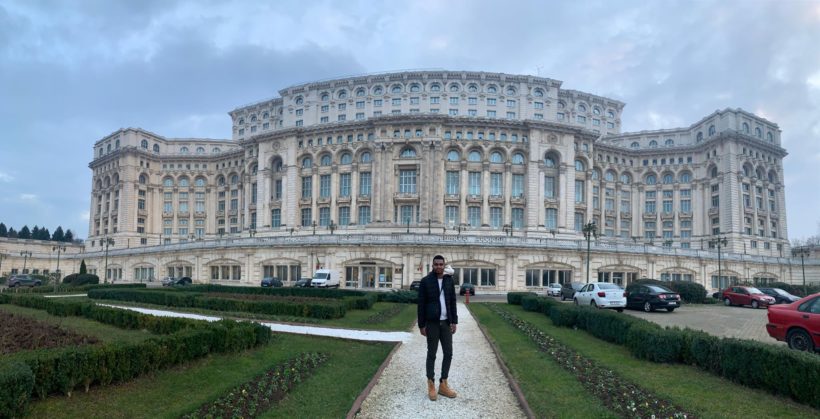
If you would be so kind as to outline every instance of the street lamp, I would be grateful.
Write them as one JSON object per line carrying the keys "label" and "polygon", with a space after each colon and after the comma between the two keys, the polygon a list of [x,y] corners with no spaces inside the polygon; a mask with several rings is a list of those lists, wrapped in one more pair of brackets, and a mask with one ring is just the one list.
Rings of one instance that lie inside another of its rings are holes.
{"label": "street lamp", "polygon": [[317,223],[316,220],[313,220],[312,223],[313,233],[311,234],[315,235]]}
{"label": "street lamp", "polygon": [[721,285],[722,280],[721,267],[721,248],[727,246],[728,240],[724,237],[716,237],[718,238],[708,240],[709,247],[716,246],[718,250],[718,288],[724,288]]}
{"label": "street lamp", "polygon": [[504,224],[502,227],[502,229],[506,235],[511,237],[512,235],[512,225],[510,224]]}
{"label": "street lamp", "polygon": [[330,220],[328,227],[331,233],[331,235],[333,235],[335,230],[337,227],[333,220]]}
{"label": "street lamp", "polygon": [[432,220],[428,218],[428,235],[432,234],[431,233],[431,224]]}
{"label": "street lamp", "polygon": [[801,246],[796,248],[792,248],[792,256],[800,256],[801,262],[802,275],[804,292],[804,296],[807,295],[805,270],[804,261],[804,257],[810,256],[810,249],[806,246]]}
{"label": "street lamp", "polygon": [[105,249],[105,253],[104,274],[104,284],[107,284],[108,274],[108,269],[107,271],[108,263],[108,249],[109,245],[114,245],[114,240],[111,238],[106,238],[104,239]]}
{"label": "street lamp", "polygon": [[55,280],[54,288],[54,292],[58,292],[57,291],[58,284],[60,280],[60,271],[59,267],[60,263],[60,254],[66,250],[66,246],[60,245],[56,245],[58,246],[53,246],[52,251],[56,251],[57,253],[57,265],[56,269],[57,277]]}
{"label": "street lamp", "polygon": [[255,238],[256,230],[252,228],[248,231],[249,233],[249,237],[253,238],[254,236]]}
{"label": "street lamp", "polygon": [[582,231],[587,242],[587,254],[586,263],[587,279],[587,283],[591,282],[590,281],[590,243],[593,238],[597,239],[598,235],[598,231],[597,224],[593,221],[584,224]]}
{"label": "street lamp", "polygon": [[453,228],[458,231],[458,236],[460,236],[461,232],[466,230],[466,226],[460,224],[456,226]]}
{"label": "street lamp", "polygon": [[405,219],[406,223],[406,233],[410,233],[409,229],[410,223],[410,217],[408,217]]}
{"label": "street lamp", "polygon": [[22,273],[25,274],[26,274],[26,266],[27,258],[32,256],[32,255],[31,251],[22,251],[21,250],[20,255],[24,257],[24,264]]}

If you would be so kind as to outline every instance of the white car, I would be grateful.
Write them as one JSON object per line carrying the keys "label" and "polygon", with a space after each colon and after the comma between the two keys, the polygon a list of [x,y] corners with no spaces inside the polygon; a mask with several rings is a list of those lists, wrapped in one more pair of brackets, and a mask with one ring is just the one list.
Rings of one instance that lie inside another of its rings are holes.
{"label": "white car", "polygon": [[619,312],[622,312],[626,306],[627,301],[624,289],[616,284],[601,282],[593,282],[585,285],[574,295],[573,300],[576,305],[589,305],[598,308],[608,308],[615,309]]}
{"label": "white car", "polygon": [[561,289],[562,287],[560,283],[550,283],[547,289],[547,295],[550,296],[560,296],[561,294]]}

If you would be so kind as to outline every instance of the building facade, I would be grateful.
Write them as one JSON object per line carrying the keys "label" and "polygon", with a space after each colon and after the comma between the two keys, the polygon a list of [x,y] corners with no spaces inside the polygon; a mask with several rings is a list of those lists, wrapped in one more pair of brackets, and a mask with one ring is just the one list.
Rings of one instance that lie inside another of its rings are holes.
{"label": "building facade", "polygon": [[[343,270],[349,287],[403,287],[426,270],[434,253],[448,251],[461,279],[497,290],[523,289],[590,277],[622,283],[640,277],[694,280],[713,289],[735,278],[767,282],[793,279],[786,221],[783,158],[778,125],[740,109],[719,110],[684,128],[621,133],[621,116],[625,105],[617,100],[561,88],[561,81],[538,77],[494,73],[433,71],[380,74],[304,84],[283,89],[276,98],[231,110],[232,139],[169,139],[141,129],[120,129],[95,143],[87,252],[92,258],[109,248],[108,277],[128,281],[168,275],[193,276],[200,282],[256,283],[263,276],[296,277],[309,275],[318,265]],[[585,272],[584,226],[593,222],[599,234],[590,245],[591,271]],[[717,268],[718,252],[726,265]]]}

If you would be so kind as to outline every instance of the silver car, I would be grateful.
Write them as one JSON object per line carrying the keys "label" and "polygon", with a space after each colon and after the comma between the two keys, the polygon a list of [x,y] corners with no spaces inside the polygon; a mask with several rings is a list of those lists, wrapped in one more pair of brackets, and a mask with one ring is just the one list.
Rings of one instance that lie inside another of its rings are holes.
{"label": "silver car", "polygon": [[550,283],[547,289],[547,295],[550,296],[559,296],[561,295],[561,291],[562,285],[559,283]]}

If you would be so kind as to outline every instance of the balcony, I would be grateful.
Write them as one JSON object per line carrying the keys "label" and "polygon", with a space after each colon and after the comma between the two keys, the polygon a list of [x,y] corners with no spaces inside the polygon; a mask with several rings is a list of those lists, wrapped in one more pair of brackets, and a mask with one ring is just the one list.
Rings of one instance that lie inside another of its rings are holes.
{"label": "balcony", "polygon": [[188,218],[190,214],[188,211],[178,211],[177,213],[177,217],[180,218]]}
{"label": "balcony", "polygon": [[512,205],[525,206],[526,204],[526,198],[522,195],[518,195],[520,196],[511,196],[510,199],[510,204]]}
{"label": "balcony", "polygon": [[249,204],[249,209],[252,210],[256,210],[257,208],[257,207],[256,203],[253,203]]}
{"label": "balcony", "polygon": [[709,216],[714,215],[718,215],[719,213],[719,207],[710,207],[708,211]]}
{"label": "balcony", "polygon": [[331,197],[329,196],[319,196],[321,197],[317,198],[317,203],[320,204],[330,204],[331,200]]}
{"label": "balcony", "polygon": [[228,215],[231,216],[237,216],[238,214],[238,210],[236,209],[231,209],[228,211]]}
{"label": "balcony", "polygon": [[[138,209],[137,212],[138,215],[141,216],[147,216],[148,213],[147,210],[143,209]],[[96,216],[95,218],[97,218]]]}
{"label": "balcony", "polygon": [[340,196],[336,198],[336,202],[339,204],[348,204],[351,202],[351,198],[348,194],[347,196]]}
{"label": "balcony", "polygon": [[195,211],[194,216],[197,218],[202,218],[206,217],[206,212],[204,211]]}
{"label": "balcony", "polygon": [[175,213],[171,212],[163,211],[162,216],[164,218],[173,218],[174,214]]}
{"label": "balcony", "polygon": [[416,193],[394,193],[394,202],[418,202],[419,200],[419,195]]}
{"label": "balcony", "polygon": [[628,211],[621,211],[620,214],[621,219],[631,219],[632,215],[632,213]]}
{"label": "balcony", "polygon": [[460,201],[460,194],[445,194],[444,197],[444,201],[447,203],[459,203]]}
{"label": "balcony", "polygon": [[483,198],[481,195],[472,194],[468,195],[467,195],[466,199],[467,203],[474,204],[480,204],[483,202]]}
{"label": "balcony", "polygon": [[692,212],[690,211],[684,212],[682,211],[678,213],[679,218],[691,219],[693,216]]}
{"label": "balcony", "polygon": [[371,201],[371,196],[368,194],[362,194],[358,195],[356,200],[357,204],[369,204]]}
{"label": "balcony", "polygon": [[312,205],[313,201],[312,197],[303,197],[299,199],[299,204],[303,206],[308,205]]}
{"label": "balcony", "polygon": [[661,215],[661,219],[667,220],[671,220],[674,219],[674,215],[676,215],[672,212],[662,212]]}
{"label": "balcony", "polygon": [[657,215],[657,213],[653,212],[644,212],[642,217],[644,218],[642,219],[647,219],[652,220],[656,219]]}

